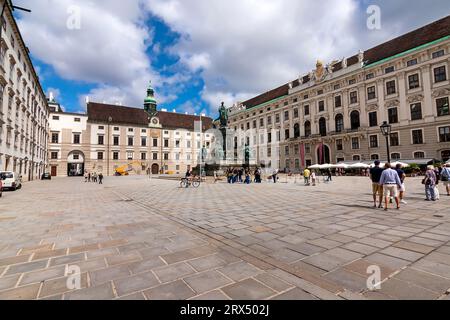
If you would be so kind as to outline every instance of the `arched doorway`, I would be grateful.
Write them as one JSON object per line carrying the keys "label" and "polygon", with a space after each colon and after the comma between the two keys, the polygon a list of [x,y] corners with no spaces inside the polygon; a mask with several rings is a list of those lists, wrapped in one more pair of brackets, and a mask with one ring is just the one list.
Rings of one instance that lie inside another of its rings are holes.
{"label": "arched doorway", "polygon": [[70,177],[84,176],[85,159],[85,156],[83,152],[74,150],[76,151],[73,151],[68,154],[67,174]]}
{"label": "arched doorway", "polygon": [[158,175],[159,173],[159,165],[157,164],[153,164],[151,168],[151,171],[153,175]]}
{"label": "arched doorway", "polygon": [[327,145],[323,144],[322,144],[317,147],[317,153],[316,151],[317,157],[317,162],[318,164],[322,164],[331,163],[331,154],[330,149]]}

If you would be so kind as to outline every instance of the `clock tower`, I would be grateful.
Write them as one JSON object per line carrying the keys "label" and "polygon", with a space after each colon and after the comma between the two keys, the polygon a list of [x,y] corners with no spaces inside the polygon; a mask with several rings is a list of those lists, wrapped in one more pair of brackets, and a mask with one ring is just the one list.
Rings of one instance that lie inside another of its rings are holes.
{"label": "clock tower", "polygon": [[154,96],[154,90],[150,80],[150,83],[147,89],[147,96],[145,100],[144,101],[144,110],[151,116],[155,115],[157,112],[157,102]]}

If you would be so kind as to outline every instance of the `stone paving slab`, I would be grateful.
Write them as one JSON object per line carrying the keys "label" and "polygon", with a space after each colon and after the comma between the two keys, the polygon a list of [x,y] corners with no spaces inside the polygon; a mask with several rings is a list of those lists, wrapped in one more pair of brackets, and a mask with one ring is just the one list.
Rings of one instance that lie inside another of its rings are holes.
{"label": "stone paving slab", "polygon": [[[51,198],[42,197],[43,183],[38,181],[27,184],[26,191],[5,194],[1,204],[16,203],[15,212],[0,212],[0,228],[9,231],[0,235],[0,299],[236,299],[446,299],[450,278],[450,214],[446,214],[448,198],[432,204],[424,212],[416,194],[423,193],[420,179],[408,179],[408,203],[402,210],[385,212],[371,208],[371,183],[363,177],[336,178],[332,185],[324,184],[311,188],[295,183],[251,185],[204,184],[198,189],[179,189],[176,182],[129,176],[118,178],[108,177],[104,186],[78,183],[78,179],[55,179],[44,187]],[[382,290],[373,292],[367,291],[368,267],[381,267]],[[68,290],[65,269],[70,266],[80,267],[81,273],[81,290]],[[229,205],[229,198],[235,202],[248,204],[251,210]]]}

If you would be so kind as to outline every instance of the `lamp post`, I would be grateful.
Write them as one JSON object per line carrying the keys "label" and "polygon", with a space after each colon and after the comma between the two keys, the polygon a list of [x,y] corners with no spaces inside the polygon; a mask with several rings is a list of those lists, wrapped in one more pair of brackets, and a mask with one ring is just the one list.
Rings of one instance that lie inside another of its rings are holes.
{"label": "lamp post", "polygon": [[383,126],[380,126],[381,131],[386,140],[387,152],[388,161],[389,163],[391,162],[390,149],[389,138],[391,134],[392,126],[386,121],[384,121],[382,125]]}
{"label": "lamp post", "polygon": [[107,176],[109,176],[110,172],[110,126],[113,120],[111,116],[108,119],[108,129],[107,150]]}

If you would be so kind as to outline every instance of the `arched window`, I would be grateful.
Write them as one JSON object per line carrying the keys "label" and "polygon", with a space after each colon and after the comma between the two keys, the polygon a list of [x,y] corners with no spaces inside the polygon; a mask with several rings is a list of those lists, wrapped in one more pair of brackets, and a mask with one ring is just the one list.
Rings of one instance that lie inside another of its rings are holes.
{"label": "arched window", "polygon": [[359,112],[355,110],[356,111],[351,112],[350,116],[351,120],[351,128],[352,130],[356,130],[360,128],[360,114]]}
{"label": "arched window", "polygon": [[354,155],[353,157],[353,161],[360,161],[361,159],[362,158],[358,155]]}
{"label": "arched window", "polygon": [[298,123],[294,125],[294,138],[299,138],[300,136],[300,126]]}
{"label": "arched window", "polygon": [[337,114],[335,118],[336,132],[342,132],[344,129],[344,119],[342,114]]}
{"label": "arched window", "polygon": [[319,132],[321,136],[326,136],[327,134],[327,132],[326,119],[322,117],[321,119],[320,117],[319,124]]}
{"label": "arched window", "polygon": [[394,160],[400,160],[401,157],[400,153],[392,153],[391,155],[391,159]]}
{"label": "arched window", "polygon": [[311,125],[310,121],[306,121],[304,125],[305,127],[305,136],[307,137],[311,136]]}
{"label": "arched window", "polygon": [[414,159],[424,159],[425,157],[425,153],[423,152],[417,151],[419,152],[414,152]]}

